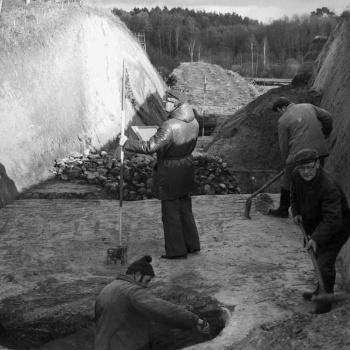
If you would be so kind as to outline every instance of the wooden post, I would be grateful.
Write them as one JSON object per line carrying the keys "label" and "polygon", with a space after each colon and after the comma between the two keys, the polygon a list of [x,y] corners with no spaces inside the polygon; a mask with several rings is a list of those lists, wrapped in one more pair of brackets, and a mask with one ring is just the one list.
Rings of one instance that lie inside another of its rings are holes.
{"label": "wooden post", "polygon": [[203,111],[202,115],[203,113],[202,126],[202,147],[203,149],[204,132],[205,117],[205,113],[206,97],[206,88],[207,84],[206,75],[204,78],[204,88],[203,105]]}

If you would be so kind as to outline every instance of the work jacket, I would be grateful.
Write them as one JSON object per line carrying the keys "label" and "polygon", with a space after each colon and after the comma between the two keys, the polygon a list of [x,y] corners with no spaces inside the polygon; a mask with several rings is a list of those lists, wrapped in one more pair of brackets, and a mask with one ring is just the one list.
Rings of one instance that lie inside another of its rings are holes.
{"label": "work jacket", "polygon": [[328,147],[325,140],[330,134],[332,130],[332,115],[327,111],[311,104],[307,103],[297,104],[291,103],[278,121],[278,128],[279,142],[281,153],[287,164],[290,164],[294,162],[294,158],[297,152],[303,149],[313,149],[317,150],[320,157],[324,157],[329,155]]}
{"label": "work jacket", "polygon": [[95,305],[95,345],[94,350],[148,350],[152,349],[150,334],[150,330],[151,320],[174,327],[189,329],[196,327],[198,316],[183,308],[161,299],[157,298],[144,287],[130,276],[121,274],[117,279],[109,284],[102,290],[97,299]]}
{"label": "work jacket", "polygon": [[195,169],[193,159],[191,154],[195,148],[199,131],[199,126],[191,107],[187,104],[182,104],[170,114],[169,118],[162,124],[154,136],[148,141],[132,140],[128,139],[124,146],[125,150],[138,153],[148,154],[156,152],[157,156],[157,163],[154,170],[153,185],[154,197],[163,200],[170,200],[179,198],[187,194],[193,193],[195,184],[194,180],[195,174]]}
{"label": "work jacket", "polygon": [[317,171],[316,177],[310,181],[305,181],[300,175],[298,169],[294,170],[292,177],[291,190],[291,209],[293,217],[301,214],[306,233],[317,243],[319,251],[342,247],[348,238],[350,233],[350,213],[348,204],[345,195],[340,186],[331,174],[321,167]]}

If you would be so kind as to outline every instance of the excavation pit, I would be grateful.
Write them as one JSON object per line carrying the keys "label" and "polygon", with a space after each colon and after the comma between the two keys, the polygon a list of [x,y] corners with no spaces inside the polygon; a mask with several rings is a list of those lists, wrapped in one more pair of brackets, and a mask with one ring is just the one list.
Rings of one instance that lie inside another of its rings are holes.
{"label": "excavation pit", "polygon": [[184,329],[172,328],[155,322],[152,326],[152,332],[156,349],[163,350],[175,350],[187,348],[187,347],[209,341],[217,337],[224,328],[230,313],[227,309],[219,304],[217,300],[209,296],[203,295],[176,285],[159,292],[155,291],[157,295],[168,301],[181,306],[194,313],[204,320],[204,318],[210,323],[210,334],[203,334],[194,329],[188,330]]}
{"label": "excavation pit", "polygon": [[[54,315],[33,322],[12,324],[12,328],[7,328],[6,334],[0,334],[0,344],[15,350],[34,349],[47,350],[93,350],[94,332],[94,323],[92,315],[88,316],[79,313],[62,315],[59,318]],[[201,318],[207,320],[210,325],[210,334],[202,334],[196,328],[189,330],[173,328],[159,323],[151,322],[151,329],[152,345],[158,350],[174,350],[183,349],[193,345],[209,341],[218,336],[225,326],[229,314],[228,310],[220,306],[215,299],[185,290],[181,287],[175,286],[171,286],[175,291],[170,290],[160,291],[155,290],[155,294],[164,299],[181,306],[193,312]],[[163,287],[155,285],[155,289]]]}

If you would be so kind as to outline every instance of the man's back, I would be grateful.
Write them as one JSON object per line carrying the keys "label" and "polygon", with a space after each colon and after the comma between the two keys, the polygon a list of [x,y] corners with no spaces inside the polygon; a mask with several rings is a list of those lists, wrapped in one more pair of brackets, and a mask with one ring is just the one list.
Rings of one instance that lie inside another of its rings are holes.
{"label": "man's back", "polygon": [[302,149],[316,149],[321,158],[329,154],[328,149],[322,130],[322,125],[318,119],[316,111],[313,105],[308,103],[298,104],[293,104],[293,103],[288,106],[286,110],[280,118],[278,122],[279,140],[282,154],[286,160],[287,164],[292,163],[296,153]]}
{"label": "man's back", "polygon": [[143,288],[134,283],[131,277],[123,275],[105,287],[98,296],[95,307],[95,319],[96,325],[95,330],[95,350],[132,350],[141,348],[145,346],[149,343],[149,320],[141,314],[134,308],[132,299],[135,293],[143,293]]}

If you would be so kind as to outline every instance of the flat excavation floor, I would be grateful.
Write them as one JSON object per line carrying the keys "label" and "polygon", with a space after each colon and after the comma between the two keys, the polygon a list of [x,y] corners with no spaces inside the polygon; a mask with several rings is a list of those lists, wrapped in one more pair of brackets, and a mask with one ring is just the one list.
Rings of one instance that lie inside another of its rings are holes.
{"label": "flat excavation floor", "polygon": [[[315,283],[311,259],[302,246],[301,233],[290,219],[279,219],[266,215],[267,207],[276,204],[279,195],[264,195],[261,200],[254,201],[251,210],[251,220],[243,217],[247,195],[227,195],[223,196],[193,196],[193,206],[201,241],[201,253],[189,255],[187,260],[164,260],[159,257],[164,253],[164,244],[159,201],[153,200],[123,203],[123,220],[122,243],[128,246],[128,263],[146,254],[152,254],[156,278],[151,288],[157,295],[179,303],[202,301],[209,300],[211,305],[225,314],[225,326],[215,338],[205,339],[190,349],[266,349],[262,347],[249,345],[258,336],[260,342],[280,326],[300,318],[309,325],[331,316],[332,322],[343,313],[344,319],[350,315],[345,306],[340,306],[327,315],[311,315],[314,305],[301,299],[301,292],[312,289]],[[25,349],[51,349],[91,349],[94,309],[94,301],[99,291],[119,273],[125,272],[127,264],[107,264],[107,249],[119,245],[119,202],[114,200],[86,199],[28,199],[16,201],[0,210],[1,293],[0,314],[1,323],[7,330],[7,334],[0,336],[0,343],[8,348]],[[336,338],[345,345],[348,338],[343,329],[344,339]],[[341,277],[338,273],[337,289],[341,288]],[[274,342],[270,340],[270,349],[274,348]],[[311,342],[305,334],[305,341]],[[179,298],[173,297],[177,291]],[[266,333],[257,335],[257,331]]]}

